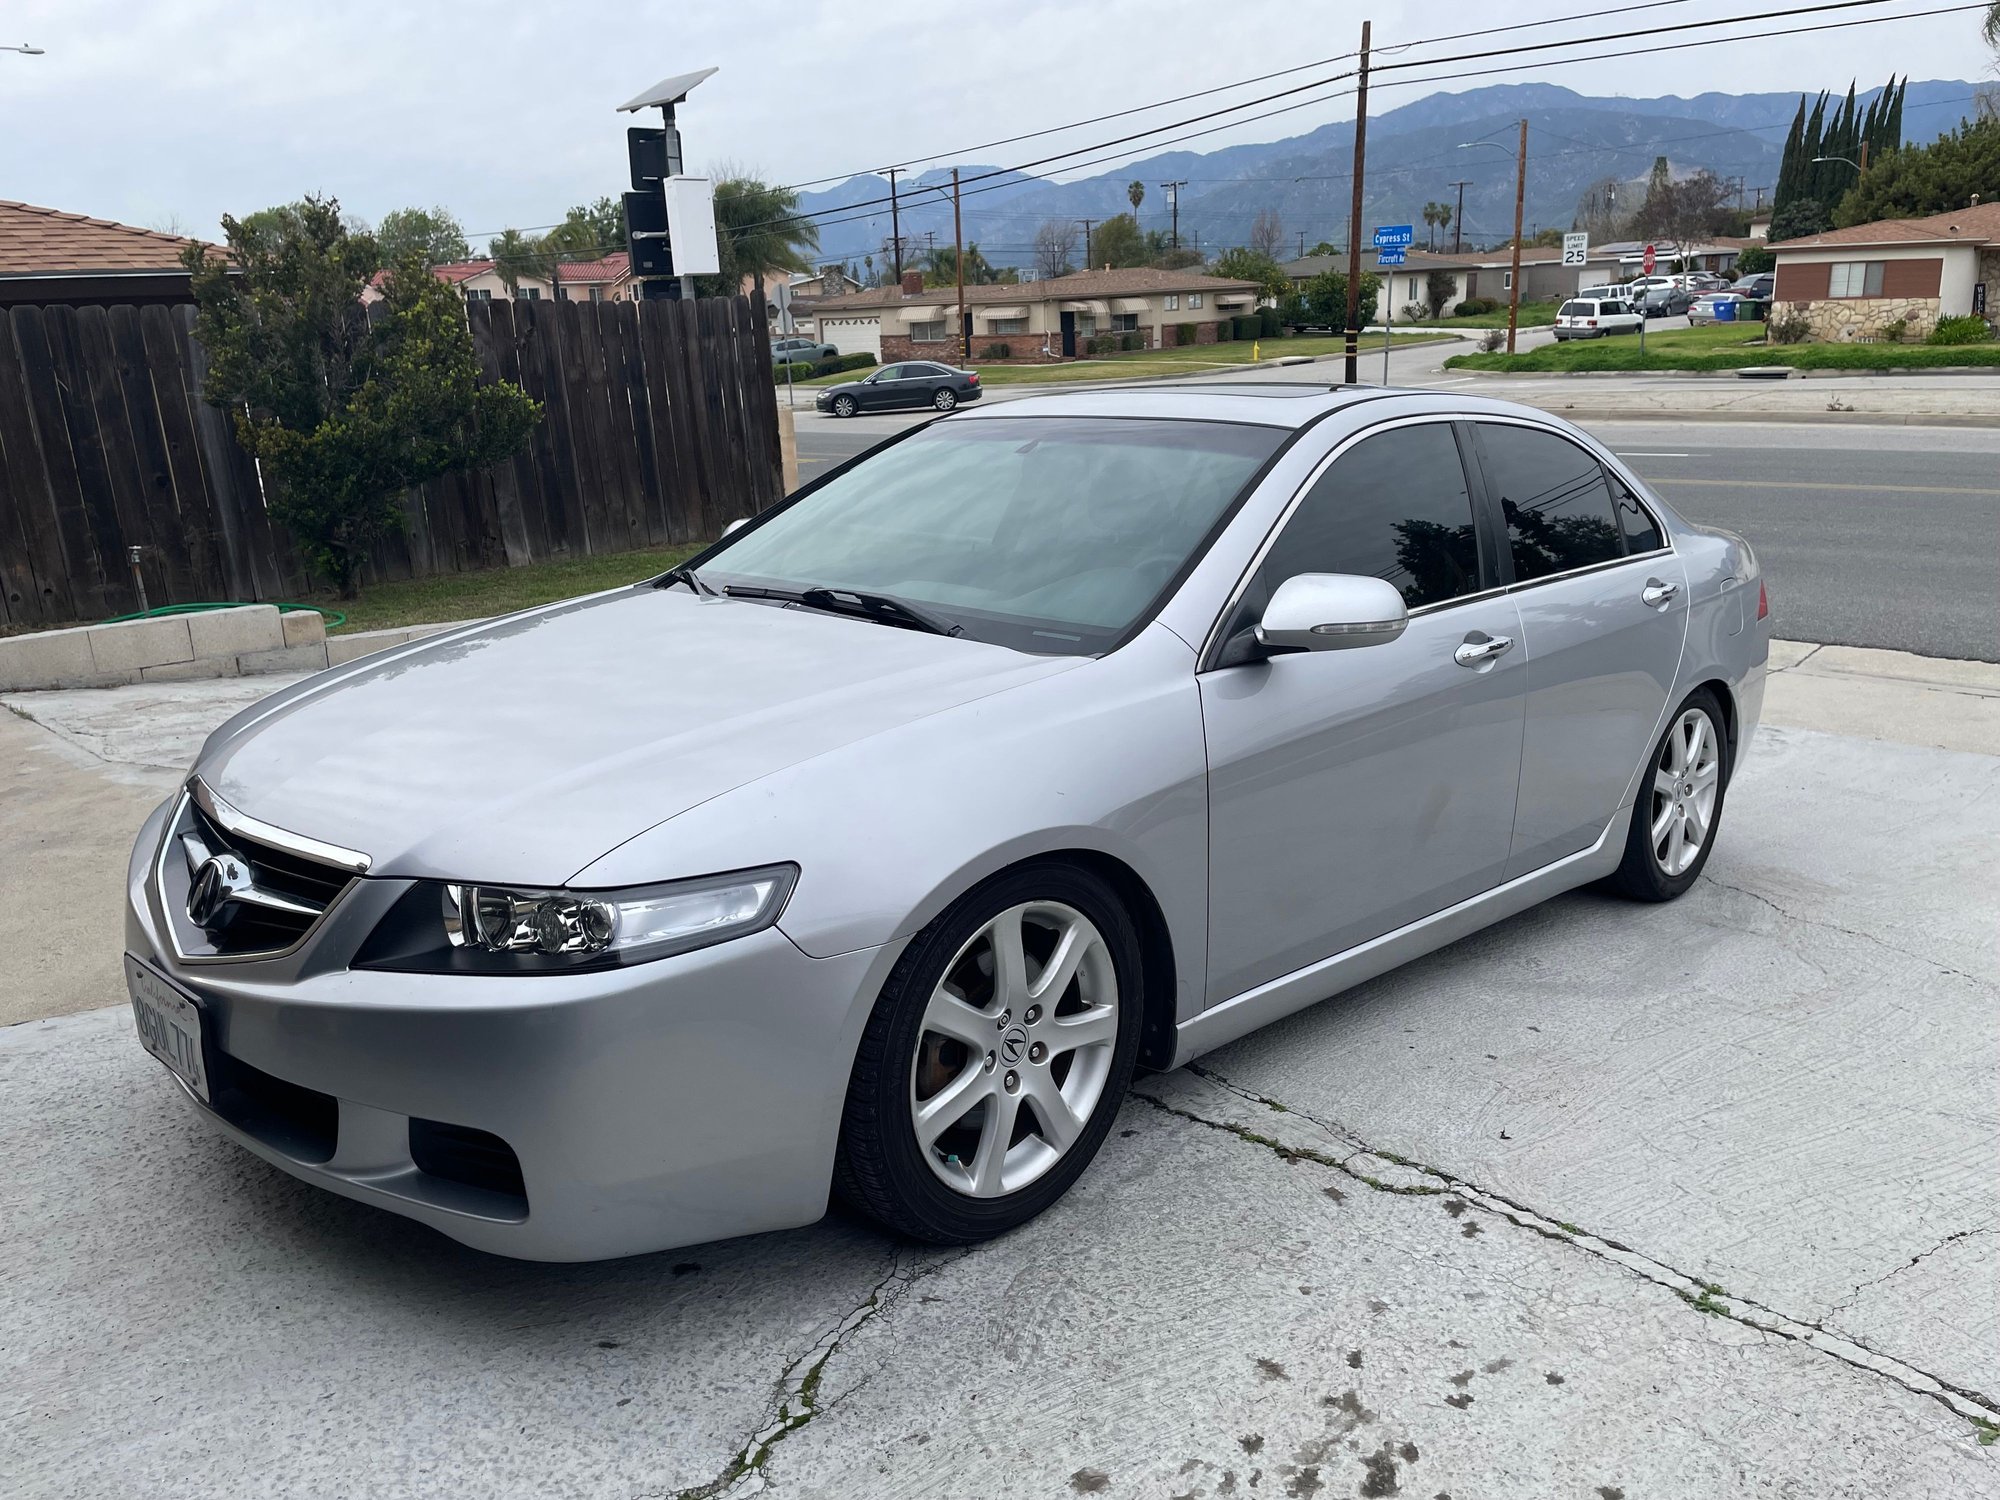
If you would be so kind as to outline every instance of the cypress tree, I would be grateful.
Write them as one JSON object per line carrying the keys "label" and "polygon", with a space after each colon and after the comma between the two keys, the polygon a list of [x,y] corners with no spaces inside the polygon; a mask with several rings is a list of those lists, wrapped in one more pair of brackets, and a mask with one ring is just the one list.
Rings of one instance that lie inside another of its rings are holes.
{"label": "cypress tree", "polygon": [[1777,181],[1773,196],[1773,211],[1780,209],[1798,195],[1800,188],[1800,164],[1804,159],[1803,149],[1806,112],[1805,97],[1802,93],[1794,120],[1785,139]]}

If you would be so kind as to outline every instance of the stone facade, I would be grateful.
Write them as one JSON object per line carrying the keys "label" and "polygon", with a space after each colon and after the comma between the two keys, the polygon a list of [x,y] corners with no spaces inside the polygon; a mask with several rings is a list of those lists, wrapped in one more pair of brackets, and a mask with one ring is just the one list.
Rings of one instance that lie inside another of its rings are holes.
{"label": "stone facade", "polygon": [[1984,284],[1986,301],[1983,313],[1990,325],[2000,325],[2000,246],[1987,246],[1980,251],[1976,281]]}
{"label": "stone facade", "polygon": [[1884,327],[1900,319],[1904,321],[1903,342],[1921,342],[1938,322],[1940,304],[1939,297],[1922,298],[1842,298],[1817,301],[1773,303],[1769,317],[1773,323],[1795,313],[1804,316],[1810,328],[1813,342],[1880,341]]}

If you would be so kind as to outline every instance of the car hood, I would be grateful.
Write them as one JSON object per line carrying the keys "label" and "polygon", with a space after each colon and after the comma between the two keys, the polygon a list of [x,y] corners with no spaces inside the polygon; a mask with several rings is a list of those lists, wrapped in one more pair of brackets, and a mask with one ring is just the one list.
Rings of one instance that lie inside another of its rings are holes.
{"label": "car hood", "polygon": [[911,721],[1078,665],[1082,658],[1039,656],[817,612],[640,586],[505,619],[301,683],[237,716],[211,737],[195,767],[210,788],[239,811],[277,827],[369,854],[372,873],[558,885],[622,842],[698,804],[785,767]]}

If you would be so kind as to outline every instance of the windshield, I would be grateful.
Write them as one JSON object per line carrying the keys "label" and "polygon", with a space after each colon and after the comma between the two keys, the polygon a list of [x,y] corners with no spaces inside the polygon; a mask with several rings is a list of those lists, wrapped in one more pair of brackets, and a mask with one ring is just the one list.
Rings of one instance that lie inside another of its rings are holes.
{"label": "windshield", "polygon": [[1091,654],[1105,650],[1146,611],[1286,435],[1283,429],[1241,424],[1147,419],[997,417],[937,423],[867,458],[699,561],[701,577],[714,586],[824,587],[889,594],[944,614],[971,638],[1042,653]]}

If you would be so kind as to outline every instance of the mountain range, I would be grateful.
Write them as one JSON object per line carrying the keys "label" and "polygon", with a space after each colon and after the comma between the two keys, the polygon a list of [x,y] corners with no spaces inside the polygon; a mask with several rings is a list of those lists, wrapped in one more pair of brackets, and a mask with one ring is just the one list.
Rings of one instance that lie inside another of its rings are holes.
{"label": "mountain range", "polygon": [[[1775,183],[1784,140],[1800,96],[1790,92],[1630,98],[1588,96],[1554,84],[1515,83],[1431,95],[1369,118],[1363,218],[1367,225],[1415,221],[1422,244],[1421,208],[1429,200],[1457,206],[1463,181],[1462,224],[1453,227],[1471,244],[1492,244],[1511,234],[1518,120],[1528,120],[1527,226],[1569,228],[1584,190],[1608,176],[1630,183],[1638,194],[1657,157],[1665,156],[1676,176],[1703,169],[1740,182],[1746,207]],[[1178,180],[1180,242],[1209,253],[1246,242],[1256,214],[1275,210],[1290,254],[1323,240],[1344,243],[1351,189],[1353,123],[1348,120],[1272,142],[1232,145],[1208,152],[1171,150],[1129,161],[1096,175],[1059,182],[992,165],[960,164],[964,233],[994,265],[1032,266],[1034,233],[1045,220],[1099,220],[1131,210],[1126,187],[1135,179],[1146,187],[1139,214],[1143,228],[1170,228],[1166,183]],[[887,205],[861,207],[889,194],[887,177],[863,173],[822,191],[801,193],[801,207],[821,219],[820,261],[884,259],[891,228]],[[951,243],[950,167],[898,178],[899,215],[906,244]],[[1974,83],[1934,79],[1908,84],[1903,123],[1906,141],[1927,143],[1971,115]],[[1864,107],[1881,89],[1858,95]]]}

